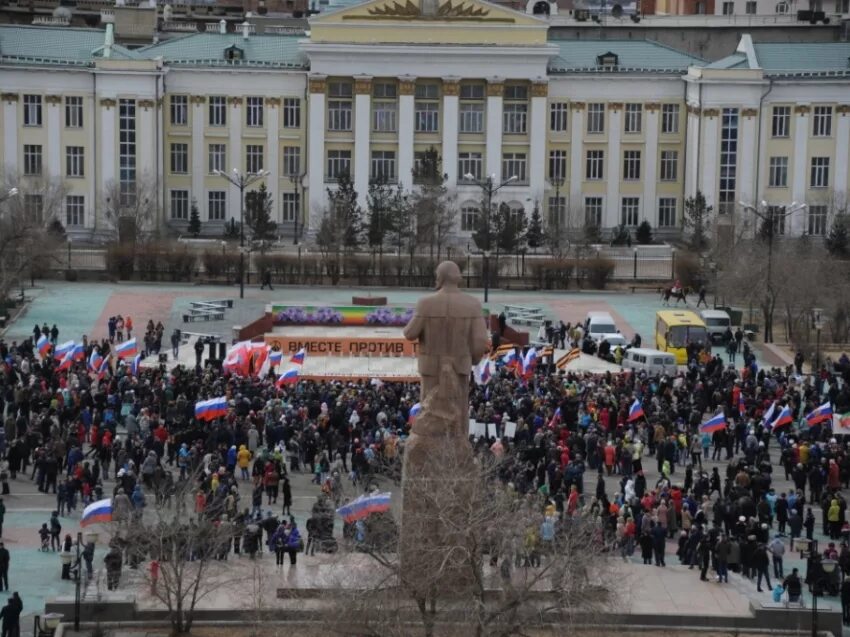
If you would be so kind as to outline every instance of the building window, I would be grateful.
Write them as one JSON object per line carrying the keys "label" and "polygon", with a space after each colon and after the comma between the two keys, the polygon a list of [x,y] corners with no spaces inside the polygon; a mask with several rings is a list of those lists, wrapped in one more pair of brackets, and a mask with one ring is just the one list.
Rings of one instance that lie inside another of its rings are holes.
{"label": "building window", "polygon": [[300,165],[300,147],[294,146],[287,146],[283,148],[283,174],[286,176],[295,176],[299,175],[301,170]]}
{"label": "building window", "polygon": [[172,174],[184,174],[188,173],[188,144],[184,143],[172,143],[170,146],[170,165]]}
{"label": "building window", "polygon": [[460,84],[460,100],[474,100],[483,101],[485,98],[485,84],[477,83],[467,84]]}
{"label": "building window", "polygon": [[634,227],[638,225],[639,221],[639,197],[623,197],[621,204],[621,224],[630,227]]}
{"label": "building window", "polygon": [[250,96],[246,98],[246,125],[249,127],[262,127],[264,124],[264,114],[263,97],[257,96]]}
{"label": "building window", "polygon": [[585,197],[584,207],[585,211],[585,225],[588,227],[594,227],[598,228],[602,227],[603,209],[602,197]]}
{"label": "building window", "polygon": [[351,153],[349,150],[328,150],[327,159],[327,170],[326,181],[336,181],[342,174],[350,175]]}
{"label": "building window", "polygon": [[42,174],[42,145],[28,145],[23,146],[24,158],[24,167],[23,171],[25,176],[37,176]]}
{"label": "building window", "polygon": [[24,211],[26,218],[31,220],[38,224],[42,224],[44,222],[43,213],[44,205],[43,200],[43,196],[39,194],[25,194],[23,199]]}
{"label": "building window", "polygon": [[374,132],[395,132],[397,129],[397,101],[377,100],[373,102],[373,120],[372,127]]}
{"label": "building window", "polygon": [[81,146],[66,146],[66,177],[84,177],[84,148]]}
{"label": "building window", "polygon": [[626,150],[623,154],[623,179],[632,181],[640,179],[641,171],[641,151],[637,150]]}
{"label": "building window", "polygon": [[757,12],[757,2],[754,0],[747,0],[745,7],[745,11],[747,15],[755,15]]}
{"label": "building window", "polygon": [[781,236],[785,234],[786,209],[785,206],[768,206],[767,211],[768,217],[772,222],[772,231],[775,236]]}
{"label": "building window", "polygon": [[527,111],[528,105],[525,103],[505,103],[503,109],[503,132],[506,134],[525,134],[527,123]]}
{"label": "building window", "polygon": [[458,154],[458,181],[469,184],[470,180],[466,175],[471,175],[473,179],[477,181],[481,179],[483,164],[482,153],[478,152],[462,152]]}
{"label": "building window", "polygon": [[415,87],[415,132],[435,133],[439,131],[439,86],[435,84],[420,84]]}
{"label": "building window", "polygon": [[226,126],[227,120],[226,96],[210,96],[208,99],[208,117],[209,126],[214,127],[221,127]]}
{"label": "building window", "polygon": [[790,128],[791,106],[774,106],[772,110],[772,122],[771,133],[772,137],[783,138],[789,137],[790,133]]}
{"label": "building window", "polygon": [[525,153],[504,153],[502,159],[502,175],[504,179],[508,179],[512,177],[516,177],[515,183],[525,183],[527,180],[527,174],[526,170],[527,164],[527,158]]}
{"label": "building window", "polygon": [[769,181],[768,186],[774,188],[787,188],[788,162],[788,157],[770,157],[769,162]]}
{"label": "building window", "polygon": [[676,224],[676,214],[677,202],[676,198],[668,197],[659,198],[658,213],[658,227],[674,227]]}
{"label": "building window", "polygon": [[24,114],[24,126],[31,126],[38,127],[42,125],[42,97],[39,95],[25,94],[23,98]]}
{"label": "building window", "polygon": [[119,185],[121,204],[125,206],[131,206],[135,204],[136,189],[136,104],[134,99],[119,99]]}
{"label": "building window", "polygon": [[718,214],[731,214],[734,210],[736,200],[738,125],[738,109],[732,108],[724,108],[722,112],[721,133],[719,189],[718,198]]}
{"label": "building window", "polygon": [[332,131],[350,131],[352,120],[352,84],[349,82],[329,82],[329,89],[328,114],[328,129]]}
{"label": "building window", "polygon": [[660,152],[660,179],[663,181],[676,181],[678,177],[678,151],[672,150],[666,150]]}
{"label": "building window", "polygon": [[260,173],[264,167],[264,149],[262,145],[246,145],[246,172],[255,174]]}
{"label": "building window", "polygon": [[226,218],[226,191],[210,191],[208,194],[208,220],[213,221],[224,221]]}
{"label": "building window", "polygon": [[557,227],[564,224],[566,213],[566,196],[550,196],[548,199],[548,225]]}
{"label": "building window", "polygon": [[291,193],[287,192],[282,194],[282,221],[285,223],[294,223],[299,209],[299,193]]}
{"label": "building window", "polygon": [[170,98],[170,123],[174,126],[184,126],[188,124],[188,96],[184,95],[172,95]]}
{"label": "building window", "polygon": [[679,122],[680,108],[678,104],[663,104],[662,106],[661,129],[663,134],[678,134],[679,130]]}
{"label": "building window", "polygon": [[811,188],[827,188],[829,185],[830,157],[811,157]]}
{"label": "building window", "polygon": [[484,131],[484,104],[472,102],[470,103],[460,103],[459,108],[459,132],[473,134],[478,134]]}
{"label": "building window", "polygon": [[208,145],[208,169],[210,174],[215,174],[216,171],[223,172],[225,171],[225,167],[226,145],[217,143]]}
{"label": "building window", "polygon": [[371,156],[371,180],[388,183],[396,180],[396,155],[395,151],[372,151]]}
{"label": "building window", "polygon": [[465,205],[461,208],[461,230],[465,232],[472,232],[476,229],[479,212],[480,212],[478,206],[472,203]]}
{"label": "building window", "polygon": [[78,96],[69,96],[64,98],[65,108],[65,126],[69,128],[82,128],[84,120],[83,111],[83,98]]}
{"label": "building window", "polygon": [[586,180],[602,180],[604,177],[604,150],[588,150],[586,154]]}
{"label": "building window", "polygon": [[832,110],[832,106],[815,106],[813,109],[813,136],[818,137],[827,137],[831,136]]}
{"label": "building window", "polygon": [[625,133],[640,133],[642,129],[642,105],[638,103],[627,103],[625,106],[625,116],[624,129]]}
{"label": "building window", "polygon": [[725,1],[722,5],[722,15],[733,15],[734,11],[734,2],[730,1]]}
{"label": "building window", "polygon": [[813,205],[808,207],[808,234],[815,236],[822,236],[826,234],[827,230],[827,206],[823,205]]}
{"label": "building window", "polygon": [[568,128],[569,105],[565,102],[557,102],[550,104],[550,130],[553,132],[566,132]]}
{"label": "building window", "polygon": [[79,227],[84,225],[85,219],[85,201],[84,196],[78,195],[67,195],[65,201],[66,223],[66,227]]}
{"label": "building window", "polygon": [[605,113],[605,103],[590,103],[587,107],[587,134],[600,134],[604,133],[605,127],[604,123]]}
{"label": "building window", "polygon": [[297,98],[284,98],[283,103],[283,124],[284,128],[300,128],[300,121],[301,101]]}
{"label": "building window", "polygon": [[567,171],[567,150],[551,150],[549,156],[549,177],[550,181],[560,180],[562,181],[566,179]]}
{"label": "building window", "polygon": [[189,194],[187,190],[172,190],[170,193],[170,209],[171,219],[185,221],[189,219]]}

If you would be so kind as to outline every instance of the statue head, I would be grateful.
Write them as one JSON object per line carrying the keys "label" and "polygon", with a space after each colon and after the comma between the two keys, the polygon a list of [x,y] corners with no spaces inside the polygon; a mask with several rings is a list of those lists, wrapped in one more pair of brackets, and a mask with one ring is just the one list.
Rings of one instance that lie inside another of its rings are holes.
{"label": "statue head", "polygon": [[462,277],[459,267],[454,261],[443,261],[436,267],[436,289],[441,289],[445,287],[452,288],[457,288],[461,281]]}

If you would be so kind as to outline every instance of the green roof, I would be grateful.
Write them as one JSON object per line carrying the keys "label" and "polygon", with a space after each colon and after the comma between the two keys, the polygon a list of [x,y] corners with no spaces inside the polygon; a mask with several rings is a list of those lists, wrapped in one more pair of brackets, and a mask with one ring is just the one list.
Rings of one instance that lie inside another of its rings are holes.
{"label": "green roof", "polygon": [[710,69],[729,69],[748,68],[748,63],[746,54],[740,53],[736,53],[706,65],[705,68]]}
{"label": "green roof", "polygon": [[754,47],[758,64],[769,75],[788,73],[793,74],[805,73],[828,74],[836,73],[843,74],[850,72],[850,43],[844,42],[798,43],[754,43]]}
{"label": "green roof", "polygon": [[[23,26],[17,25],[1,25],[0,30],[0,62],[9,63],[35,63],[44,64],[87,65],[97,58],[103,57],[103,48],[106,34],[105,30],[62,27]],[[138,59],[136,54],[122,46],[113,43],[110,57],[117,59]]]}
{"label": "green roof", "polygon": [[549,71],[555,73],[610,71],[607,67],[601,67],[598,63],[597,57],[608,53],[617,54],[619,64],[614,72],[684,72],[691,65],[703,66],[705,61],[698,58],[654,41],[640,40],[550,40],[550,43],[559,47],[559,54],[549,62]]}
{"label": "green roof", "polygon": [[[304,36],[297,35],[253,34],[246,39],[240,34],[196,33],[171,39],[139,49],[135,52],[146,58],[162,57],[165,62],[175,65],[183,64],[200,65],[289,67],[294,68],[307,68],[307,60],[300,52],[298,43]],[[225,50],[231,47],[236,47],[242,50],[242,59],[237,61],[225,59]]]}

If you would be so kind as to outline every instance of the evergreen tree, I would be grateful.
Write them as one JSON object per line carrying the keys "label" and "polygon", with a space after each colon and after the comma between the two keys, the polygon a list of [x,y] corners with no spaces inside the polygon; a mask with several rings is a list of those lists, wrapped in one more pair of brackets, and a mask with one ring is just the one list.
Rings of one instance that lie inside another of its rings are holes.
{"label": "evergreen tree", "polygon": [[190,216],[187,228],[187,232],[194,237],[198,237],[201,231],[201,222],[198,208],[196,200],[193,198],[191,203]]}
{"label": "evergreen tree", "polygon": [[456,212],[451,203],[446,182],[448,177],[441,172],[441,159],[435,147],[429,147],[422,155],[412,175],[415,186],[411,194],[410,203],[416,219],[417,242],[429,246],[432,256],[436,253],[439,258],[443,246],[454,229]]}
{"label": "evergreen tree", "polygon": [[239,238],[240,234],[238,225],[236,223],[235,218],[231,218],[229,223],[225,223],[223,235],[225,239],[232,239]]}
{"label": "evergreen tree", "polygon": [[253,241],[263,241],[274,240],[277,225],[272,219],[273,202],[264,182],[259,189],[251,191],[246,194],[245,209],[245,220],[252,233]]}
{"label": "evergreen tree", "polygon": [[543,245],[544,241],[544,229],[538,203],[536,201],[529,222],[526,234],[526,242],[529,248],[535,250]]}
{"label": "evergreen tree", "polygon": [[515,212],[506,203],[502,203],[499,207],[495,216],[494,223],[494,228],[496,239],[496,244],[499,251],[505,253],[515,253],[524,241],[526,236],[526,230],[528,223],[523,208]]}
{"label": "evergreen tree", "polygon": [[685,200],[684,209],[684,225],[686,230],[690,230],[691,235],[689,242],[691,249],[698,251],[708,246],[708,237],[707,235],[710,222],[710,215],[713,209],[712,206],[707,205],[704,194],[697,189],[696,195]]}
{"label": "evergreen tree", "polygon": [[367,241],[369,246],[374,249],[382,249],[393,222],[392,207],[394,196],[393,188],[383,179],[378,179],[370,183],[367,198],[368,214]]}
{"label": "evergreen tree", "polygon": [[825,240],[825,244],[827,249],[831,255],[837,258],[847,258],[850,254],[850,228],[848,228],[849,221],[846,214],[839,214],[835,216],[829,232]]}
{"label": "evergreen tree", "polygon": [[653,243],[652,230],[650,223],[646,220],[643,220],[636,230],[635,236],[636,242],[640,245],[647,245]]}

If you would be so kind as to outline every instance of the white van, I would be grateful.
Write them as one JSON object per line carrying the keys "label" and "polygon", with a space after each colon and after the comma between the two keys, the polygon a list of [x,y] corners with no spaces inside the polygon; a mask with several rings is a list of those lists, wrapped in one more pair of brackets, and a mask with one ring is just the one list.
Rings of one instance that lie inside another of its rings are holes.
{"label": "white van", "polygon": [[710,339],[715,342],[722,340],[723,336],[731,326],[731,319],[729,315],[726,311],[720,310],[707,309],[701,311],[700,315],[706,327]]}
{"label": "white van", "polygon": [[638,371],[646,371],[649,375],[668,374],[674,374],[678,371],[674,354],[653,349],[643,348],[632,348],[625,351],[621,364],[624,369],[632,369]]}
{"label": "white van", "polygon": [[588,325],[587,333],[594,341],[598,342],[608,337],[614,337],[619,335],[615,322],[609,313],[605,312],[592,312],[587,313]]}

